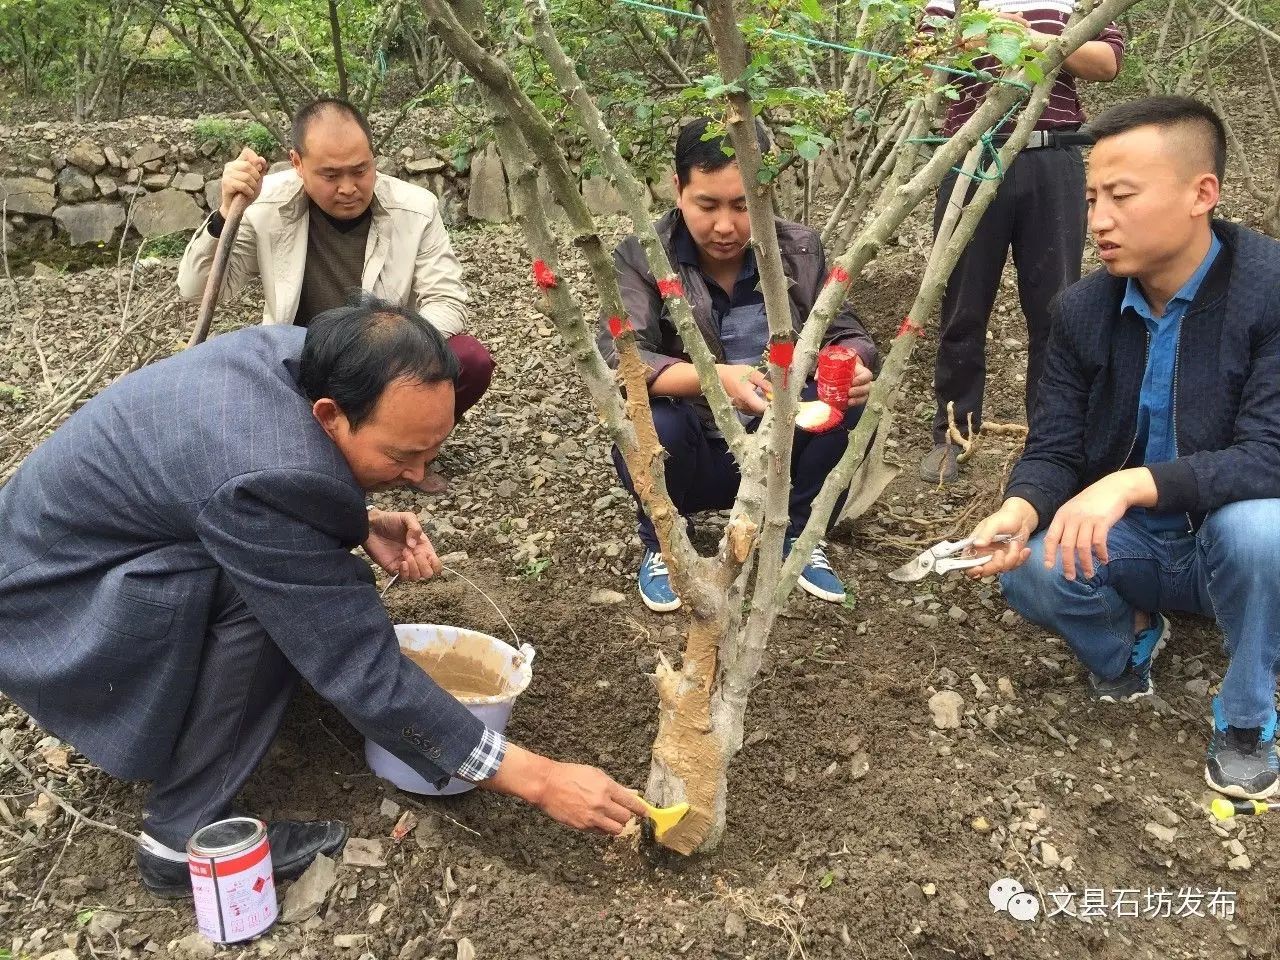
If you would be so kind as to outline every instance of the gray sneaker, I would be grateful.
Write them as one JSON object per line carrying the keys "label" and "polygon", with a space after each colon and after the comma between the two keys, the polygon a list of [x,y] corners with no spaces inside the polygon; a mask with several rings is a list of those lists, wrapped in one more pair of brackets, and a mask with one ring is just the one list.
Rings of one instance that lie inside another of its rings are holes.
{"label": "gray sneaker", "polygon": [[1120,676],[1110,681],[1090,672],[1087,682],[1088,695],[1095,700],[1110,703],[1128,703],[1153,695],[1153,685],[1151,678],[1152,663],[1167,643],[1171,634],[1169,622],[1162,614],[1154,613],[1149,627],[1136,634],[1129,660]]}
{"label": "gray sneaker", "polygon": [[920,476],[923,480],[937,484],[946,484],[954,481],[958,473],[958,466],[957,457],[960,449],[955,445],[947,443],[935,446],[921,461],[919,469]]}
{"label": "gray sneaker", "polygon": [[1280,762],[1275,749],[1276,718],[1274,713],[1265,726],[1252,728],[1239,728],[1228,725],[1220,696],[1213,699],[1214,727],[1206,761],[1205,778],[1208,785],[1223,795],[1242,799],[1265,800],[1273,796],[1280,787]]}

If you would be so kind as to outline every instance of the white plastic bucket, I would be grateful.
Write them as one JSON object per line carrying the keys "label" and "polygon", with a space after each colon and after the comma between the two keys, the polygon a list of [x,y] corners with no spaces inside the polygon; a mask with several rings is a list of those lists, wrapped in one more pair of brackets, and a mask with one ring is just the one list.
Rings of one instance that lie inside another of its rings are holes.
{"label": "white plastic bucket", "polygon": [[[504,732],[516,698],[531,682],[535,649],[525,642],[517,649],[499,639],[480,632],[450,626],[423,624],[402,624],[395,627],[401,650],[413,659],[490,729],[499,732]],[[403,790],[420,794],[439,796],[459,794],[474,788],[475,784],[454,777],[443,789],[437,789],[403,761],[371,740],[366,739],[365,751],[366,759],[373,772]],[[498,692],[482,694],[449,689],[458,664],[475,664]]]}

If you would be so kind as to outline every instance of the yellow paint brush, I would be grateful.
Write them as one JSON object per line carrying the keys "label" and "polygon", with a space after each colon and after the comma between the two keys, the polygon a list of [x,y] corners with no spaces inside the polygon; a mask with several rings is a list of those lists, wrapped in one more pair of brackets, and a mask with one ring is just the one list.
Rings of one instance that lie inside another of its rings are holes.
{"label": "yellow paint brush", "polygon": [[1271,808],[1268,804],[1254,800],[1234,800],[1220,796],[1213,799],[1210,805],[1211,812],[1217,819],[1222,820],[1228,819],[1238,815],[1260,815],[1265,813]]}
{"label": "yellow paint brush", "polygon": [[681,802],[671,806],[663,808],[657,807],[649,803],[641,797],[641,802],[645,806],[647,815],[653,821],[655,832],[655,838],[660,839],[686,815],[690,807],[689,802]]}

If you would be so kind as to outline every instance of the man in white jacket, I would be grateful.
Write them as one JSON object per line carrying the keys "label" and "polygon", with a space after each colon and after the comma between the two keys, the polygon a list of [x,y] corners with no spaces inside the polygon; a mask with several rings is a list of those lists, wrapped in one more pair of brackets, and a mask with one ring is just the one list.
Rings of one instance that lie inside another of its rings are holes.
{"label": "man in white jacket", "polygon": [[[267,162],[247,147],[223,171],[220,206],[189,241],[176,279],[184,299],[201,298],[220,234],[233,200],[240,193],[252,199],[235,238],[221,298],[237,297],[250,277],[260,276],[265,300],[263,323],[306,326],[315,315],[346,303],[352,291],[363,289],[386,301],[416,310],[445,336],[462,369],[455,398],[458,418],[483,395],[492,377],[494,362],[486,347],[464,331],[467,297],[460,266],[441,220],[437,198],[428,190],[376,171],[370,127],[358,108],[336,98],[321,98],[303,106],[293,118],[291,160],[294,169],[267,175]],[[445,485],[439,475],[429,475],[421,488],[436,493]]]}

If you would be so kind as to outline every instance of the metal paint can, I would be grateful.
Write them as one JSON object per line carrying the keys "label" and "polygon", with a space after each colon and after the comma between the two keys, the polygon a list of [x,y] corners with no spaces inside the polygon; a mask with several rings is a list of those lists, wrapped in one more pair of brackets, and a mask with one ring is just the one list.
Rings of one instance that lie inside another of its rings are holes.
{"label": "metal paint can", "polygon": [[237,817],[207,825],[196,832],[188,842],[187,849],[198,929],[204,935],[217,943],[231,943],[251,939],[266,931],[277,920],[278,906],[266,826],[262,821],[247,817]]}

